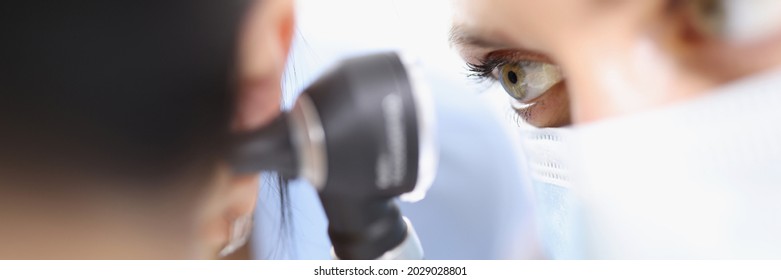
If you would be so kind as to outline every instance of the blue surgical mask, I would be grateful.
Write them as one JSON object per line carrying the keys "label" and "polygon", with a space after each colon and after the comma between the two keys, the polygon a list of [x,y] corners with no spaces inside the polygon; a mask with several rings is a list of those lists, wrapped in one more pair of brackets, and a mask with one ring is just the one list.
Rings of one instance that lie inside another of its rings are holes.
{"label": "blue surgical mask", "polygon": [[533,196],[536,225],[542,251],[545,258],[562,259],[577,259],[583,257],[583,248],[581,244],[580,210],[576,192],[572,183],[571,169],[569,167],[569,160],[571,153],[568,139],[572,136],[568,128],[536,128],[528,126],[522,126],[521,131],[522,143],[525,156],[527,160],[527,172]]}

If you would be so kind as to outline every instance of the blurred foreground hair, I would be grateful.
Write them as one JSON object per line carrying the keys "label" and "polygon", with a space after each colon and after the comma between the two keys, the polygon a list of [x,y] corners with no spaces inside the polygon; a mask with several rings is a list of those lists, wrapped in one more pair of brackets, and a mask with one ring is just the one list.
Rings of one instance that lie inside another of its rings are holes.
{"label": "blurred foreground hair", "polygon": [[45,188],[74,184],[81,187],[126,185],[154,190],[177,185],[193,185],[185,182],[203,182],[227,148],[230,121],[235,101],[233,75],[238,31],[249,1],[180,0],[176,1],[90,1],[12,1],[0,6],[0,27],[3,42],[0,52],[0,181],[14,184],[3,184],[3,188],[14,186]]}

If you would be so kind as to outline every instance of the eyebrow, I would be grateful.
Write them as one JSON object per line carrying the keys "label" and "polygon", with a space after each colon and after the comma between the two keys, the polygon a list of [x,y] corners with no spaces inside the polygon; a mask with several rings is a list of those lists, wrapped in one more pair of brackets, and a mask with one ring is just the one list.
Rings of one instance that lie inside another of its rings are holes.
{"label": "eyebrow", "polygon": [[454,25],[449,32],[449,40],[452,45],[467,46],[486,48],[503,48],[508,46],[508,44],[501,40],[492,38],[498,36],[488,36],[489,32],[479,32],[476,30],[467,28],[460,25]]}

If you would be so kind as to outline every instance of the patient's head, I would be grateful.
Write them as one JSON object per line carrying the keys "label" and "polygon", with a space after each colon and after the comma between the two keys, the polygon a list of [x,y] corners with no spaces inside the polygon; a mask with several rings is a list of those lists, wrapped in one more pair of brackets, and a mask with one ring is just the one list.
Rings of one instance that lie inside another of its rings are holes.
{"label": "patient's head", "polygon": [[0,7],[0,24],[4,41],[0,49],[0,220],[1,258],[210,258],[228,243],[233,221],[251,214],[256,199],[257,177],[241,178],[232,175],[223,159],[232,133],[261,126],[278,112],[280,93],[279,85],[294,23],[291,0],[247,1],[189,0],[185,1],[22,1]]}

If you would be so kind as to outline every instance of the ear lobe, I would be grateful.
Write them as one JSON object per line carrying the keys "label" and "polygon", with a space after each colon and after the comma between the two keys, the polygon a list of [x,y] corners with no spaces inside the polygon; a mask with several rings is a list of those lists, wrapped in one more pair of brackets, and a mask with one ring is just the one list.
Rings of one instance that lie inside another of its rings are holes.
{"label": "ear lobe", "polygon": [[[248,237],[251,230],[251,223],[259,191],[259,176],[232,177],[227,165],[221,164],[218,173],[205,196],[206,200],[200,208],[201,212],[196,215],[197,224],[202,244],[200,253],[202,257],[212,258],[224,255],[219,253],[223,253],[237,249],[243,243],[240,237]],[[228,251],[225,247],[233,247]]]}
{"label": "ear lobe", "polygon": [[252,229],[253,222],[253,218],[252,214],[246,214],[248,215],[243,215],[233,220],[229,230],[229,236],[228,240],[226,244],[219,253],[220,258],[224,258],[235,253],[237,250],[245,246],[249,241]]}
{"label": "ear lobe", "polygon": [[250,176],[233,177],[228,191],[229,192],[228,196],[230,199],[229,204],[226,208],[228,214],[232,214],[235,216],[241,216],[245,214],[251,214],[255,207],[259,190],[259,175],[254,175]]}
{"label": "ear lobe", "polygon": [[218,235],[220,247],[219,250],[219,256],[224,257],[234,252],[246,244],[252,231],[253,213],[256,206],[259,189],[259,176],[244,176],[242,177],[233,178],[231,183],[227,187],[223,196],[226,200],[220,212],[215,218],[219,219],[212,224],[220,226]]}

